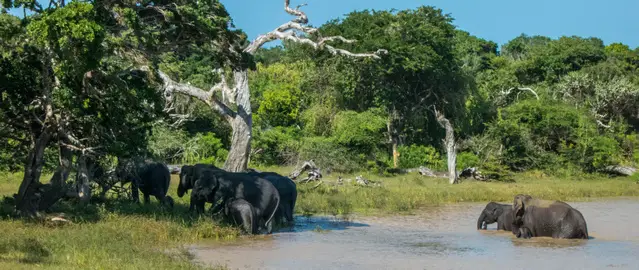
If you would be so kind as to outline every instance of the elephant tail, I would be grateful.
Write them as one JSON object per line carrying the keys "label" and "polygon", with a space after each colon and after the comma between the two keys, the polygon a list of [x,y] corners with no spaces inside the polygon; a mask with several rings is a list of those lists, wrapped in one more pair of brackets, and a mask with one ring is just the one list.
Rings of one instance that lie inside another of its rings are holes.
{"label": "elephant tail", "polygon": [[272,221],[274,216],[277,211],[277,210],[279,207],[280,202],[280,198],[279,196],[275,196],[274,198],[275,200],[275,204],[272,211],[270,216],[268,220],[266,220],[265,224],[267,224]]}

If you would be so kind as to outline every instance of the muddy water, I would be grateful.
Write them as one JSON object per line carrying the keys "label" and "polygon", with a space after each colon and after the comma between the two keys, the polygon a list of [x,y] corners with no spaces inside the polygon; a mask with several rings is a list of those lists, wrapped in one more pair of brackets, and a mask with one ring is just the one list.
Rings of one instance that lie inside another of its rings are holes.
{"label": "muddy water", "polygon": [[476,231],[476,221],[485,204],[458,204],[424,209],[416,215],[378,218],[359,218],[346,222],[328,218],[315,218],[296,217],[296,225],[287,231],[281,230],[269,236],[258,236],[233,245],[199,246],[191,249],[197,260],[211,266],[225,265],[232,269],[639,269],[639,200],[628,199],[578,203],[570,204],[581,211],[586,219],[592,240],[563,240],[546,238],[516,239],[511,233],[495,231],[496,224],[489,225],[489,231]]}

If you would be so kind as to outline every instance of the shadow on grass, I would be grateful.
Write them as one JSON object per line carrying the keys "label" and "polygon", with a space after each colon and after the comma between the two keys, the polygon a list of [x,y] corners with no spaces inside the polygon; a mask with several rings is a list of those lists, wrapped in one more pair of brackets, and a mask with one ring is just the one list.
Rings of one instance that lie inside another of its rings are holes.
{"label": "shadow on grass", "polygon": [[[176,202],[172,210],[166,207],[154,200],[147,204],[143,203],[136,203],[128,199],[122,198],[102,198],[94,197],[89,204],[82,204],[74,200],[62,200],[57,203],[47,211],[46,215],[62,215],[67,219],[75,223],[96,223],[103,219],[106,215],[115,214],[125,216],[134,216],[150,218],[161,221],[169,221],[190,226],[194,224],[203,216],[211,217],[210,213],[199,215],[189,213],[187,205]],[[15,203],[12,197],[4,197],[0,205],[0,220],[14,219],[18,217],[14,216]]]}
{"label": "shadow on grass", "polygon": [[13,262],[17,261],[26,264],[41,264],[50,262],[51,252],[41,243],[37,239],[31,238],[20,240],[11,239],[11,240],[0,241],[0,261]]}

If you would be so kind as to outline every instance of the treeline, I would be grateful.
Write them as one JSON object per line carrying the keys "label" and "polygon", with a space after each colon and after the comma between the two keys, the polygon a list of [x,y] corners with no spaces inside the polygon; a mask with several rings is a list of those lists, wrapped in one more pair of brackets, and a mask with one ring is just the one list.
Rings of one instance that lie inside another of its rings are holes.
{"label": "treeline", "polygon": [[[520,36],[502,45],[476,37],[453,26],[453,18],[433,6],[401,11],[359,11],[326,23],[311,37],[340,36],[358,41],[351,43],[335,40],[331,44],[355,53],[373,52],[383,48],[389,52],[378,59],[338,56],[297,43],[284,41],[282,46],[259,50],[255,56],[233,55],[219,48],[246,45],[242,32],[228,30],[229,16],[220,4],[181,10],[197,18],[207,12],[219,16],[192,27],[189,16],[170,17],[158,22],[156,14],[132,5],[112,7],[102,3],[75,3],[22,20],[7,14],[0,14],[2,116],[1,170],[21,170],[42,133],[33,122],[34,113],[57,131],[45,151],[46,168],[54,169],[59,166],[60,148],[56,142],[78,146],[101,145],[92,150],[107,153],[103,157],[146,155],[170,163],[223,163],[230,149],[232,128],[206,104],[193,98],[177,95],[171,104],[173,111],[165,110],[160,89],[162,83],[130,67],[142,63],[161,70],[178,81],[209,90],[220,79],[210,68],[217,67],[234,68],[239,64],[251,67],[249,77],[253,123],[250,165],[288,165],[310,159],[328,170],[346,172],[365,170],[386,173],[393,167],[410,168],[425,166],[440,170],[446,167],[445,149],[442,142],[445,132],[435,119],[434,110],[441,112],[454,125],[458,151],[458,168],[475,166],[502,176],[512,171],[537,169],[555,172],[598,172],[610,165],[637,165],[639,159],[639,50],[617,43],[606,45],[598,38]],[[43,92],[49,85],[57,85],[50,101]],[[50,116],[42,105],[48,102],[57,106]],[[218,44],[204,45],[210,37],[218,39]],[[398,154],[397,165],[394,160],[394,148]],[[75,136],[64,136],[71,129]],[[45,65],[56,67],[42,71]],[[43,59],[55,59],[47,64]],[[77,137],[87,141],[72,141]]]}
{"label": "treeline", "polygon": [[[639,49],[632,50],[624,44],[616,43],[605,46],[601,39],[570,36],[553,39],[547,37],[522,35],[501,46],[457,29],[451,23],[453,18],[430,6],[396,12],[382,11],[364,11],[350,13],[342,19],[329,22],[319,29],[323,36],[336,35],[357,39],[356,43],[338,45],[354,52],[366,52],[384,48],[390,52],[380,61],[348,59],[289,42],[277,47],[261,50],[255,59],[257,66],[250,77],[254,122],[251,163],[263,165],[285,165],[312,158],[324,168],[338,171],[373,170],[384,173],[393,167],[392,141],[398,142],[399,168],[414,168],[422,165],[442,170],[446,167],[445,150],[442,144],[444,131],[435,120],[433,109],[440,110],[454,124],[458,146],[458,168],[476,166],[492,172],[520,171],[537,169],[555,172],[598,172],[610,165],[636,165],[639,161],[639,139],[636,132],[639,128]],[[229,130],[222,131],[224,124],[202,114],[202,119],[213,122],[209,130],[202,130],[202,124],[175,129],[156,126],[151,149],[159,156],[170,158],[172,162],[195,161],[190,155],[197,153],[199,158],[223,160],[228,143]],[[202,62],[198,60],[182,68],[195,71]]]}

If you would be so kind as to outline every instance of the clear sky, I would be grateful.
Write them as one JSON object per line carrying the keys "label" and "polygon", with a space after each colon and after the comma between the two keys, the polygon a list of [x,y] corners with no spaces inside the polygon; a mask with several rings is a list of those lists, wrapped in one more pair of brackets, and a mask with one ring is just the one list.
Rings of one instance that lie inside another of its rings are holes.
{"label": "clear sky", "polygon": [[[311,24],[317,26],[355,10],[372,9],[378,10],[415,8],[421,5],[431,5],[443,9],[445,13],[450,13],[455,19],[454,23],[457,27],[482,38],[494,41],[501,45],[523,33],[530,35],[542,35],[554,38],[564,35],[572,35],[601,38],[606,44],[621,42],[633,48],[639,47],[639,0],[494,0],[490,1],[478,0],[391,0],[292,0],[293,7],[303,2],[310,5],[304,8],[308,15]],[[284,0],[221,0],[231,15],[237,27],[243,29],[251,39],[262,33],[268,32],[291,18],[283,10]],[[17,15],[21,15],[22,11],[12,11]]]}
{"label": "clear sky", "polygon": [[[432,5],[452,15],[456,26],[476,36],[502,44],[523,33],[530,35],[542,35],[556,38],[565,35],[572,35],[601,38],[605,44],[620,42],[628,45],[633,49],[639,46],[639,0],[494,0],[490,1],[478,0],[391,0],[291,0],[292,7],[305,2],[309,5],[303,8],[307,13],[311,24],[317,26],[355,10],[381,10],[396,9],[400,10],[418,7],[422,5]],[[234,20],[236,27],[243,29],[251,39],[262,33],[268,32],[291,18],[283,10],[284,0],[221,0]]]}

